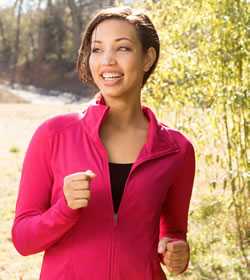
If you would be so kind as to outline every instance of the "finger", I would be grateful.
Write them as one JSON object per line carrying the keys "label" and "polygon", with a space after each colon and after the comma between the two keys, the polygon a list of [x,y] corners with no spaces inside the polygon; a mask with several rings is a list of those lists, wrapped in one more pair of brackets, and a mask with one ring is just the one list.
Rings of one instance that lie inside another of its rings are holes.
{"label": "finger", "polygon": [[176,270],[180,269],[184,269],[186,265],[186,262],[174,262],[169,260],[165,260],[164,258],[164,264],[165,264],[167,268],[175,269]]}
{"label": "finger", "polygon": [[162,254],[166,251],[167,247],[167,243],[172,239],[168,237],[164,237],[160,239],[158,245],[158,253]]}
{"label": "finger", "polygon": [[78,199],[80,200],[75,200],[71,201],[71,204],[70,202],[69,207],[73,209],[77,209],[85,207],[89,206],[88,205],[88,200],[84,199]]}
{"label": "finger", "polygon": [[160,240],[158,244],[158,253],[163,254],[165,251],[167,247],[167,245],[165,241],[166,240]]}
{"label": "finger", "polygon": [[165,251],[167,252],[164,254],[164,258],[165,257],[172,260],[178,260],[178,259],[182,260],[182,259],[184,260],[188,258],[188,253],[185,251],[176,253],[176,252],[174,253],[169,251]]}
{"label": "finger", "polygon": [[93,171],[89,170],[88,169],[85,173],[85,175],[86,175],[91,179],[95,177],[96,177],[96,175]]}
{"label": "finger", "polygon": [[170,257],[164,256],[164,262],[168,262],[169,260],[169,262],[177,264],[182,263],[186,263],[188,259],[187,257],[172,258]]}
{"label": "finger", "polygon": [[78,181],[76,182],[71,182],[70,185],[71,189],[74,190],[85,190],[90,189],[89,182],[87,181]]}
{"label": "finger", "polygon": [[65,180],[71,181],[88,180],[94,178],[96,176],[95,173],[90,170],[86,170],[88,171],[78,172],[74,173],[69,175],[65,177],[67,179]]}
{"label": "finger", "polygon": [[173,260],[164,258],[164,264],[171,266],[185,266],[187,264],[187,260]]}
{"label": "finger", "polygon": [[75,177],[71,178],[71,182],[83,182],[90,181],[91,177],[87,174],[84,174],[84,175],[77,177]]}
{"label": "finger", "polygon": [[75,199],[90,199],[90,191],[88,190],[75,190],[72,195],[72,198]]}
{"label": "finger", "polygon": [[182,264],[177,264],[169,262],[166,264],[166,267],[172,269],[176,270],[181,269],[185,267],[185,265],[181,263]]}
{"label": "finger", "polygon": [[169,271],[174,271],[174,270],[179,268],[180,267],[182,266],[178,264],[177,265],[172,263],[169,261],[168,261],[163,263],[165,263],[165,265]]}
{"label": "finger", "polygon": [[177,240],[179,241],[175,241],[169,242],[167,244],[167,250],[173,252],[179,252],[188,251],[188,247],[186,242],[182,240]]}
{"label": "finger", "polygon": [[163,262],[165,265],[169,265],[173,266],[171,265],[178,266],[178,265],[185,266],[187,264],[188,260],[189,259],[181,259],[173,260],[166,257],[163,258]]}
{"label": "finger", "polygon": [[87,199],[78,199],[80,200],[76,200],[75,202],[78,206],[79,204],[79,207],[87,207],[89,202],[88,201]]}
{"label": "finger", "polygon": [[168,266],[170,267],[166,266],[168,271],[172,273],[177,274],[181,273],[183,271],[185,267],[179,266],[174,266],[176,267]]}

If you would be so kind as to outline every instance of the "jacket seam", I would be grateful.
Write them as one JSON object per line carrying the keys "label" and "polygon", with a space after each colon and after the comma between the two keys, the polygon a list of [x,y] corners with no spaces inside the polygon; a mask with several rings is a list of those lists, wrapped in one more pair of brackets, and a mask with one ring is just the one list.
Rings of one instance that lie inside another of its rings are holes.
{"label": "jacket seam", "polygon": [[[84,116],[80,116],[82,117],[75,120],[70,121],[70,123],[69,123],[63,127],[61,128],[56,129],[55,127],[54,129],[52,124],[54,120],[55,122],[56,120],[51,119],[47,120],[48,129],[48,133],[49,133],[48,137],[53,137],[58,134],[60,134],[65,130],[66,130],[75,125],[80,125],[78,124],[82,121],[83,117]],[[76,113],[77,115],[78,116],[83,113]]]}

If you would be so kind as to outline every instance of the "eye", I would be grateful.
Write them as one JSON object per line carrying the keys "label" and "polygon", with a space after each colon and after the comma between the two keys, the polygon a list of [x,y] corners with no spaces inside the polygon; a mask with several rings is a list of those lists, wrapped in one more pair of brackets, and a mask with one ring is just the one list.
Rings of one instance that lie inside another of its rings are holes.
{"label": "eye", "polygon": [[124,51],[128,51],[132,50],[128,47],[122,46],[118,48],[119,50]]}
{"label": "eye", "polygon": [[99,48],[92,48],[91,51],[91,53],[100,53],[101,51],[101,49]]}

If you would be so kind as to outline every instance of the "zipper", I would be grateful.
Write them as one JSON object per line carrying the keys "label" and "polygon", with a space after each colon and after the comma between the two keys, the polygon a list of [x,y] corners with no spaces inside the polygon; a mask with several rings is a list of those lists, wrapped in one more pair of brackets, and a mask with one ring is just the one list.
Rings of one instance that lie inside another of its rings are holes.
{"label": "zipper", "polygon": [[[115,271],[116,264],[115,263],[115,248],[114,244],[115,240],[115,232],[119,222],[119,214],[121,210],[122,206],[122,202],[124,199],[127,188],[128,183],[131,176],[131,175],[137,167],[146,162],[150,160],[153,160],[162,156],[164,156],[176,153],[179,149],[174,149],[176,150],[166,151],[165,153],[157,154],[157,155],[146,158],[140,160],[136,160],[134,164],[132,166],[128,176],[125,183],[124,190],[118,210],[117,214],[114,213],[113,202],[113,201],[110,202],[112,202],[113,215],[114,219],[114,227],[112,227],[111,243],[110,248],[110,259],[109,272],[109,276],[108,280],[112,280],[112,279],[116,280],[114,275]],[[111,199],[112,200],[112,195],[110,179],[110,172],[107,172],[108,176],[106,177],[108,177],[107,181],[109,185],[108,186],[110,190],[111,195]],[[106,171],[109,171],[108,164],[108,160],[107,160],[106,161]],[[107,156],[106,155],[106,160],[107,158]]]}
{"label": "zipper", "polygon": [[118,225],[119,221],[120,213],[124,199],[127,190],[127,186],[132,173],[134,172],[136,168],[142,164],[148,161],[152,160],[168,155],[173,154],[179,151],[179,148],[177,147],[174,149],[165,151],[165,152],[158,153],[154,155],[149,156],[142,159],[139,159],[140,155],[143,150],[143,147],[139,154],[136,160],[132,166],[125,182],[124,190],[119,207],[117,213],[115,213],[113,203],[112,192],[110,178],[109,163],[107,151],[101,141],[98,142],[99,146],[102,152],[102,156],[104,161],[105,171],[106,176],[104,176],[104,178],[106,177],[106,181],[107,187],[109,191],[109,198],[111,202],[111,209],[113,217],[113,224],[115,228]]}
{"label": "zipper", "polygon": [[[106,150],[99,136],[97,144],[99,146],[102,156],[103,163],[105,170],[104,176],[106,185],[109,193],[109,197],[111,209],[113,217],[113,224],[111,229],[110,248],[109,260],[110,260],[108,271],[108,280],[116,280],[114,275],[115,271],[115,244],[114,246],[115,238],[115,232],[120,220],[120,213],[123,206],[128,184],[133,172],[142,164],[148,161],[153,160],[161,157],[175,153],[180,149],[176,148],[171,150],[167,150],[164,152],[160,152],[156,154],[140,159],[141,154],[144,149],[144,145],[139,153],[137,158],[132,166],[125,183],[124,190],[118,210],[116,215],[114,211],[111,184],[110,178],[109,163],[109,158]],[[107,112],[107,111],[103,114],[103,119]]]}
{"label": "zipper", "polygon": [[111,280],[113,277],[112,278],[113,272],[112,274],[113,259],[113,237],[114,239],[113,235],[113,231],[112,234],[112,235],[110,239],[111,243],[110,244],[110,256],[109,260],[110,258],[109,269],[109,276],[107,280]]}
{"label": "zipper", "polygon": [[[112,194],[111,183],[110,178],[109,163],[109,159],[108,154],[104,145],[101,140],[101,137],[99,136],[96,143],[98,146],[101,152],[102,158],[104,162],[105,173],[107,178],[106,180],[107,188],[109,191],[108,193],[110,201],[111,201],[111,212],[113,216],[113,224],[116,225],[117,223],[117,214],[115,214],[114,210]],[[105,117],[108,113],[109,112],[109,108],[105,110],[101,118],[101,123]],[[104,177],[105,179],[105,176]]]}
{"label": "zipper", "polygon": [[107,186],[109,190],[109,194],[111,202],[111,208],[113,216],[113,224],[116,225],[117,223],[117,215],[114,210],[113,199],[112,195],[112,191],[110,177],[109,165],[108,158],[105,159],[107,159],[105,163],[106,168],[107,180]]}
{"label": "zipper", "polygon": [[[127,190],[127,186],[132,173],[133,173],[136,168],[142,164],[148,161],[160,158],[160,157],[168,155],[173,154],[179,151],[179,148],[177,148],[172,150],[171,150],[158,154],[154,156],[150,156],[150,157],[139,160],[136,160],[134,164],[132,166],[128,176],[125,182],[124,190],[119,207],[117,213],[115,221],[115,228],[118,224],[120,219],[119,220],[120,213],[124,199]],[[140,153],[139,154],[140,156]]]}
{"label": "zipper", "polygon": [[108,163],[108,156],[103,146],[102,148],[104,164],[104,179],[106,176],[105,184],[107,187],[109,195],[109,200],[111,200],[111,210],[113,214],[113,224],[111,228],[110,245],[109,264],[108,279],[106,280],[112,280],[113,278],[113,273],[114,255],[114,238],[115,234],[114,233],[114,229],[115,229],[113,225],[116,224],[116,216],[114,212],[114,208],[113,203],[111,186],[110,177],[110,175]]}
{"label": "zipper", "polygon": [[[144,158],[140,158],[140,156],[145,147],[144,145],[139,153],[137,158],[132,166],[125,183],[124,190],[118,210],[116,215],[114,211],[111,184],[110,178],[109,163],[109,158],[106,150],[99,136],[96,143],[101,153],[103,163],[105,171],[104,174],[104,178],[105,184],[108,190],[109,194],[110,205],[113,217],[113,223],[111,228],[110,247],[108,273],[108,280],[112,280],[112,279],[116,280],[114,275],[115,271],[115,243],[114,245],[115,239],[115,234],[116,228],[119,223],[121,212],[124,202],[125,197],[127,190],[129,181],[133,173],[137,167],[146,162],[158,158],[175,153],[179,150],[177,147],[171,150],[162,151]],[[109,110],[105,110],[104,114],[103,112],[101,123],[105,117]]]}
{"label": "zipper", "polygon": [[[109,158],[106,150],[105,147],[102,142],[100,137],[99,135],[97,142],[97,144],[102,152],[103,157],[104,161],[104,165],[106,169],[107,179],[106,184],[107,182],[107,187],[109,190],[109,195],[111,203],[111,209],[113,217],[113,224],[115,228],[117,226],[119,222],[120,210],[123,203],[126,192],[129,179],[136,168],[141,165],[141,164],[154,159],[159,158],[166,155],[175,153],[180,150],[178,149],[180,148],[176,147],[174,149],[161,152],[157,153],[157,154],[146,157],[142,159],[139,159],[141,154],[145,147],[145,143],[139,153],[137,157],[137,158],[132,166],[124,185],[124,190],[120,203],[117,213],[114,212],[111,184],[110,179],[109,162]],[[109,112],[109,108],[107,108],[104,112],[101,118],[101,123],[105,117],[108,113]]]}

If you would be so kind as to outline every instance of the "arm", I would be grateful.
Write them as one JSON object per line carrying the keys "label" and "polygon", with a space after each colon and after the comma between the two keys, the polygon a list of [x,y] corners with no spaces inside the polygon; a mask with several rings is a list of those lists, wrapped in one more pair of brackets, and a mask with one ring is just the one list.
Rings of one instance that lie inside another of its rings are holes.
{"label": "arm", "polygon": [[28,255],[43,251],[59,240],[66,232],[70,230],[77,221],[79,216],[79,210],[73,210],[68,207],[64,196],[62,195],[54,205],[50,206],[50,198],[53,182],[53,174],[50,166],[51,144],[52,138],[49,133],[48,122],[46,122],[38,128],[31,140],[24,159],[19,188],[19,192],[16,207],[16,213],[14,222],[12,228],[12,240],[18,252],[23,255]]}
{"label": "arm", "polygon": [[[174,183],[170,188],[167,195],[163,208],[160,221],[160,240],[166,237],[176,240],[182,240],[186,241],[187,226],[188,218],[188,213],[191,196],[192,192],[195,170],[195,156],[193,147],[191,143],[187,142],[186,150],[184,152],[182,164],[180,168],[177,172],[176,179]],[[190,251],[187,243],[188,255],[188,259],[187,264],[182,272],[186,270],[188,266]]]}

